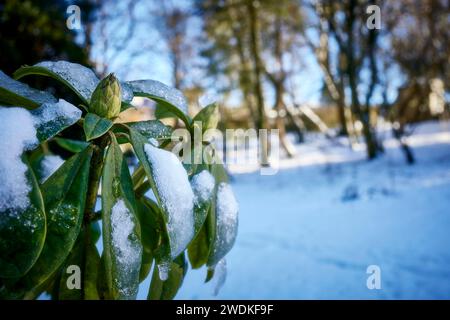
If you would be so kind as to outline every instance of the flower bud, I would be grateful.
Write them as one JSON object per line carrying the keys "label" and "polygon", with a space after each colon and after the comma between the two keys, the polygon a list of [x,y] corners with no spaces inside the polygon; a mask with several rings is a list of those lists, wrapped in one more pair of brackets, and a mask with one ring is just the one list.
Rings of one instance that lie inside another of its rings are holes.
{"label": "flower bud", "polygon": [[94,113],[99,116],[105,118],[109,119],[117,117],[119,115],[121,107],[121,88],[119,82],[112,72],[106,77],[99,82],[93,93],[91,97],[90,108],[90,112]]}

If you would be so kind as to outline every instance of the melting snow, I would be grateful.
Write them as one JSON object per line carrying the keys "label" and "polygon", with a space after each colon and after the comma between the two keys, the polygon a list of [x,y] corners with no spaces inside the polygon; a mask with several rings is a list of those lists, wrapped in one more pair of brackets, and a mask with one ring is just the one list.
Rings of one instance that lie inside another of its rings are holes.
{"label": "melting snow", "polygon": [[197,202],[203,202],[208,201],[211,195],[215,185],[215,178],[206,170],[204,170],[192,177],[191,184],[195,194],[197,198],[196,199]]}
{"label": "melting snow", "polygon": [[158,81],[154,80],[137,80],[128,82],[129,85],[133,88],[133,92],[137,92],[147,94],[154,96],[159,97],[167,101],[173,105],[177,107],[186,114],[188,113],[188,105],[186,99],[182,93],[178,90],[172,87],[166,85]]}
{"label": "melting snow", "polygon": [[194,196],[186,171],[176,156],[171,152],[154,147],[150,144],[146,144],[144,148],[148,159],[152,166],[154,174],[154,179],[164,208],[167,215],[167,226],[170,242],[172,258],[177,257],[186,247],[191,240],[194,234],[194,218],[193,214]]}
{"label": "melting snow", "polygon": [[167,280],[169,275],[170,269],[170,261],[168,262],[162,262],[157,265],[158,269],[158,273],[160,280],[165,281]]}
{"label": "melting snow", "polygon": [[42,159],[41,164],[41,183],[47,180],[64,162],[64,161],[60,156],[56,155],[47,155]]}
{"label": "melting snow", "polygon": [[140,248],[132,241],[129,238],[133,232],[135,225],[131,218],[131,214],[123,200],[120,200],[113,206],[111,215],[112,237],[112,241],[114,248],[118,254],[118,259],[120,263],[126,266],[132,266],[135,262],[140,260],[140,254],[141,256]]}
{"label": "melting snow", "polygon": [[7,209],[24,210],[29,204],[28,194],[31,190],[31,186],[28,183],[26,175],[27,167],[21,160],[23,152],[31,149],[37,145],[36,132],[33,119],[30,113],[26,110],[22,108],[0,108],[0,124],[1,128],[0,133],[0,176],[2,180],[0,186],[0,211],[6,211]]}

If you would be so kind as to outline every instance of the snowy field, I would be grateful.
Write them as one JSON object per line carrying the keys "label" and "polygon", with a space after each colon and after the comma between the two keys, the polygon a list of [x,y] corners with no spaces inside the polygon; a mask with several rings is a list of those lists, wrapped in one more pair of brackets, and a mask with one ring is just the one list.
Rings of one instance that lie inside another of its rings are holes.
{"label": "snowy field", "polygon": [[[449,124],[428,124],[418,127],[410,141],[418,162],[412,166],[406,165],[395,141],[387,139],[385,143],[386,153],[382,158],[372,162],[364,161],[364,150],[350,152],[342,146],[331,146],[329,140],[317,140],[298,147],[297,159],[281,161],[281,170],[274,176],[261,176],[259,172],[235,174],[232,184],[240,205],[239,230],[235,246],[227,257],[228,274],[226,282],[216,297],[212,295],[214,283],[203,284],[206,270],[189,270],[184,284],[177,296],[178,299],[417,299],[450,299],[450,141]],[[378,265],[381,270],[381,290],[369,290],[366,285],[367,275],[366,270],[369,265]],[[145,298],[148,285],[146,280],[138,297]]]}

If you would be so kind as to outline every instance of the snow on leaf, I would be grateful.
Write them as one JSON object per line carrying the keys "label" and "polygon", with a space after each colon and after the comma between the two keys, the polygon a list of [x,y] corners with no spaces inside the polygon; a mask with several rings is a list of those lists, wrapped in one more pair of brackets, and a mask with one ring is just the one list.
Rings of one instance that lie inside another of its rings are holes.
{"label": "snow on leaf", "polygon": [[213,296],[217,296],[219,292],[226,280],[227,274],[227,266],[226,261],[223,257],[217,264],[215,267],[214,276],[215,281],[214,285]]}
{"label": "snow on leaf", "polygon": [[199,173],[193,176],[191,182],[192,187],[195,195],[196,195],[196,202],[203,202],[208,201],[211,195],[215,185],[215,180],[213,176],[206,170],[204,170]]}
{"label": "snow on leaf", "polygon": [[172,258],[177,257],[187,246],[192,239],[194,234],[194,218],[193,214],[194,196],[186,171],[181,163],[175,155],[168,151],[160,149],[149,144],[145,144],[144,149],[148,160],[151,164],[153,169],[153,176],[162,206],[166,217],[167,229],[169,237]]}
{"label": "snow on leaf", "polygon": [[94,72],[90,69],[78,64],[65,61],[44,61],[34,65],[34,67],[38,67],[46,69],[57,76],[61,78],[69,84],[85,101],[89,101],[92,94],[96,86],[99,81]]}
{"label": "snow on leaf", "polygon": [[0,211],[5,211],[9,209],[23,210],[27,208],[29,204],[28,194],[32,190],[26,178],[27,166],[22,162],[21,157],[24,151],[32,149],[38,142],[36,138],[36,133],[33,118],[29,112],[22,108],[0,108],[0,126],[2,129],[0,132],[0,175],[1,179],[0,190]]}
{"label": "snow on leaf", "polygon": [[160,262],[157,266],[158,270],[158,274],[161,281],[165,281],[167,280],[169,275],[171,262],[169,261],[162,261],[164,262]]}
{"label": "snow on leaf", "polygon": [[113,248],[121,268],[118,272],[118,278],[114,279],[113,280],[123,295],[128,296],[132,296],[134,292],[127,292],[129,290],[127,283],[129,282],[127,279],[130,273],[134,270],[139,269],[139,267],[141,260],[142,247],[138,243],[137,239],[133,238],[133,234],[135,226],[132,217],[131,213],[126,206],[123,200],[118,200],[112,209],[111,216],[112,240]]}
{"label": "snow on leaf", "polygon": [[132,101],[133,97],[134,97],[133,90],[130,84],[126,82],[120,82],[122,98],[122,101],[124,101],[128,103]]}
{"label": "snow on leaf", "polygon": [[231,187],[228,183],[221,182],[218,187],[216,202],[216,233],[213,245],[213,250],[209,259],[208,265],[213,265],[215,264],[226,255],[233,245],[237,235],[238,217],[238,205]]}
{"label": "snow on leaf", "polygon": [[137,131],[147,139],[167,139],[171,138],[172,131],[170,127],[165,125],[161,122],[157,120],[148,120],[146,121],[130,122],[126,124],[131,128]]}
{"label": "snow on leaf", "polygon": [[[53,97],[50,93],[42,91],[29,87],[28,85],[15,80],[9,77],[4,73],[0,69],[0,89],[3,89],[13,94],[24,98],[34,103],[31,103],[37,105],[35,106],[45,103],[54,103],[57,101],[55,97]],[[8,102],[15,104],[11,101]],[[27,107],[29,104],[27,102]]]}
{"label": "snow on leaf", "polygon": [[74,124],[81,118],[82,114],[81,110],[77,108],[73,105],[62,99],[61,99],[56,103],[46,103],[31,112],[34,117],[35,126],[37,130],[37,135],[40,141],[46,140],[54,136],[66,128]]}
{"label": "snow on leaf", "polygon": [[41,171],[41,183],[47,180],[47,178],[51,176],[64,162],[64,161],[60,156],[56,155],[45,155],[41,161],[40,167]]}
{"label": "snow on leaf", "polygon": [[137,80],[128,82],[128,83],[132,88],[134,93],[142,93],[150,95],[161,98],[165,100],[178,108],[187,115],[188,112],[188,106],[187,101],[183,94],[178,90],[172,87],[166,85],[158,81],[154,80]]}

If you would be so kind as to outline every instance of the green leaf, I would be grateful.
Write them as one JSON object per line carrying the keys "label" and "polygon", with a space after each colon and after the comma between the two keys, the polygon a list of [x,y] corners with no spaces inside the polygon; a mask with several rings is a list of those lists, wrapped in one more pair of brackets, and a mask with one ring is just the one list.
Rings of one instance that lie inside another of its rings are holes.
{"label": "green leaf", "polygon": [[84,126],[84,131],[86,136],[86,140],[89,141],[93,139],[97,138],[103,135],[113,126],[113,122],[112,121],[108,119],[102,118],[92,113],[88,113],[85,118],[83,128]]}
{"label": "green leaf", "polygon": [[222,164],[211,164],[211,172],[215,179],[215,189],[214,193],[215,195],[211,203],[211,209],[207,217],[206,222],[208,241],[210,245],[210,251],[207,264],[209,266],[214,266],[221,260],[234,244],[234,237],[229,239],[229,241],[225,241],[222,239],[227,231],[228,226],[220,225],[217,218],[218,214],[217,205],[217,196],[218,188],[221,183],[228,183],[228,176]]}
{"label": "green leaf", "polygon": [[64,84],[74,92],[82,101],[85,105],[89,105],[90,99],[93,92],[99,81],[92,70],[81,65],[64,61],[44,61],[31,66],[24,66],[20,68],[14,73],[14,77],[16,80],[29,75],[39,75],[53,78]]}
{"label": "green leaf", "polygon": [[131,81],[126,83],[130,85],[135,96],[146,97],[153,100],[173,114],[185,123],[186,127],[190,127],[191,120],[188,115],[188,105],[185,97],[179,90],[170,87],[160,82],[153,80],[138,80],[136,81]]}
{"label": "green leaf", "polygon": [[141,229],[141,237],[143,248],[143,255],[140,273],[140,282],[142,282],[147,276],[151,268],[154,257],[157,253],[158,246],[161,238],[161,227],[163,223],[161,215],[157,206],[153,201],[145,197],[141,197],[137,203],[137,211]]}
{"label": "green leaf", "polygon": [[153,274],[147,299],[150,300],[169,300],[173,299],[178,291],[182,284],[187,270],[187,266],[185,258],[184,253],[171,262],[170,269],[167,280],[163,281],[159,277],[157,268],[154,268]]}
{"label": "green leaf", "polygon": [[98,269],[97,290],[100,300],[111,300],[112,298],[111,294],[108,288],[107,281],[107,272],[105,262],[105,257],[104,253],[103,253],[100,259],[100,264]]}
{"label": "green leaf", "polygon": [[90,223],[90,227],[92,236],[92,241],[95,245],[100,238],[101,234],[101,227],[99,222],[97,221]]}
{"label": "green leaf", "polygon": [[[194,215],[195,221],[194,230],[195,230],[194,234],[197,235],[197,234],[203,226],[210,208],[213,197],[215,185],[214,177],[210,175],[206,165],[201,165],[196,168],[196,172],[192,177],[190,182],[196,199],[194,206]],[[207,190],[208,186],[208,182],[212,183],[211,190]],[[210,181],[206,178],[211,178]]]}
{"label": "green leaf", "polygon": [[169,107],[168,109],[164,104],[157,103],[155,106],[154,115],[156,119],[161,120],[159,119],[177,118],[177,115],[170,111]]}
{"label": "green leaf", "polygon": [[103,243],[104,251],[106,283],[109,291],[113,299],[134,299],[137,294],[142,254],[142,246],[140,238],[140,226],[136,214],[136,203],[134,195],[132,182],[126,161],[124,161],[121,149],[114,136],[111,136],[112,141],[108,150],[103,170],[102,181],[102,213]]}
{"label": "green leaf", "polygon": [[172,131],[171,127],[165,125],[161,122],[157,120],[149,120],[147,121],[143,121],[126,123],[129,127],[138,132],[147,139],[171,139]]}
{"label": "green leaf", "polygon": [[[44,61],[31,66],[23,66],[14,72],[14,77],[16,80],[29,75],[39,75],[53,78],[60,82],[72,90],[82,101],[85,105],[89,105],[91,96],[99,81],[94,72],[90,69],[78,64],[65,61]],[[127,83],[121,82],[122,94],[121,98],[127,107],[133,98],[133,93],[131,88]]]}
{"label": "green leaf", "polygon": [[61,147],[69,151],[74,153],[78,153],[85,149],[89,144],[88,142],[70,139],[62,138],[58,137],[54,139],[60,147]]}
{"label": "green leaf", "polygon": [[202,126],[202,132],[204,132],[209,129],[214,129],[216,128],[219,121],[219,116],[220,118],[218,107],[216,103],[214,103],[207,106],[200,111],[193,119],[193,123],[198,122],[196,121],[201,122]]}
{"label": "green leaf", "polygon": [[[43,247],[46,231],[46,221],[42,196],[35,176],[33,172],[29,167],[27,159],[23,155],[22,160],[28,167],[26,174],[26,178],[27,184],[31,186],[31,190],[28,195],[30,203],[29,207],[23,211],[16,209],[11,209],[4,212],[0,212],[1,216],[0,227],[0,277],[7,278],[13,278],[22,276],[31,268],[38,258]],[[0,297],[3,295],[0,289]]]}
{"label": "green leaf", "polygon": [[[84,229],[80,234],[80,235],[70,255],[64,264],[61,270],[61,275],[59,283],[58,300],[98,300],[97,281],[100,262],[100,257],[91,235],[87,235]],[[72,266],[78,267],[81,273],[80,276],[80,288],[73,287],[77,271],[70,268]]]}
{"label": "green leaf", "polygon": [[81,118],[82,112],[77,108],[71,104],[61,99],[56,103],[48,103],[44,104],[38,108],[31,111],[32,116],[33,114],[36,130],[37,139],[42,142],[48,140],[75,123]]}
{"label": "green leaf", "polygon": [[47,233],[43,249],[38,259],[31,269],[24,277],[17,280],[13,285],[13,291],[27,298],[34,298],[39,291],[39,288],[57,271],[69,254],[79,234],[82,222],[88,184],[90,162],[92,155],[92,148],[87,148],[86,150],[73,156],[69,159],[50,177],[46,181],[41,188],[47,215]]}
{"label": "green leaf", "polygon": [[209,253],[209,244],[207,230],[206,226],[203,226],[192,242],[190,244],[188,248],[188,257],[190,262],[193,269],[197,269],[206,264],[208,259]]}
{"label": "green leaf", "polygon": [[212,268],[208,267],[207,270],[207,274],[205,279],[205,283],[207,283],[211,280],[213,279],[215,271],[215,268]]}
{"label": "green leaf", "polygon": [[[166,192],[167,194],[167,186],[162,185],[161,180],[156,181],[155,177],[159,174],[159,170],[160,163],[152,162],[147,156],[145,149],[143,148],[150,143],[144,137],[134,130],[130,129],[131,142],[133,146],[136,155],[144,169],[151,187],[161,209],[166,226],[173,218],[174,210],[171,206],[171,204],[163,200]],[[170,249],[171,255],[162,258],[161,262],[166,264],[173,258],[180,254],[183,250],[182,245],[187,247],[188,243],[180,242],[178,236],[176,228],[170,235],[169,239],[171,244]],[[184,196],[185,189],[179,186],[174,186],[172,192],[178,192],[181,200]],[[163,150],[157,150],[160,152],[170,152]]]}
{"label": "green leaf", "polygon": [[0,104],[6,104],[16,106],[22,106],[28,109],[32,109],[36,108],[40,105],[46,103],[56,103],[58,100],[49,93],[32,88],[25,84],[15,80],[9,77],[4,73],[0,70]]}

